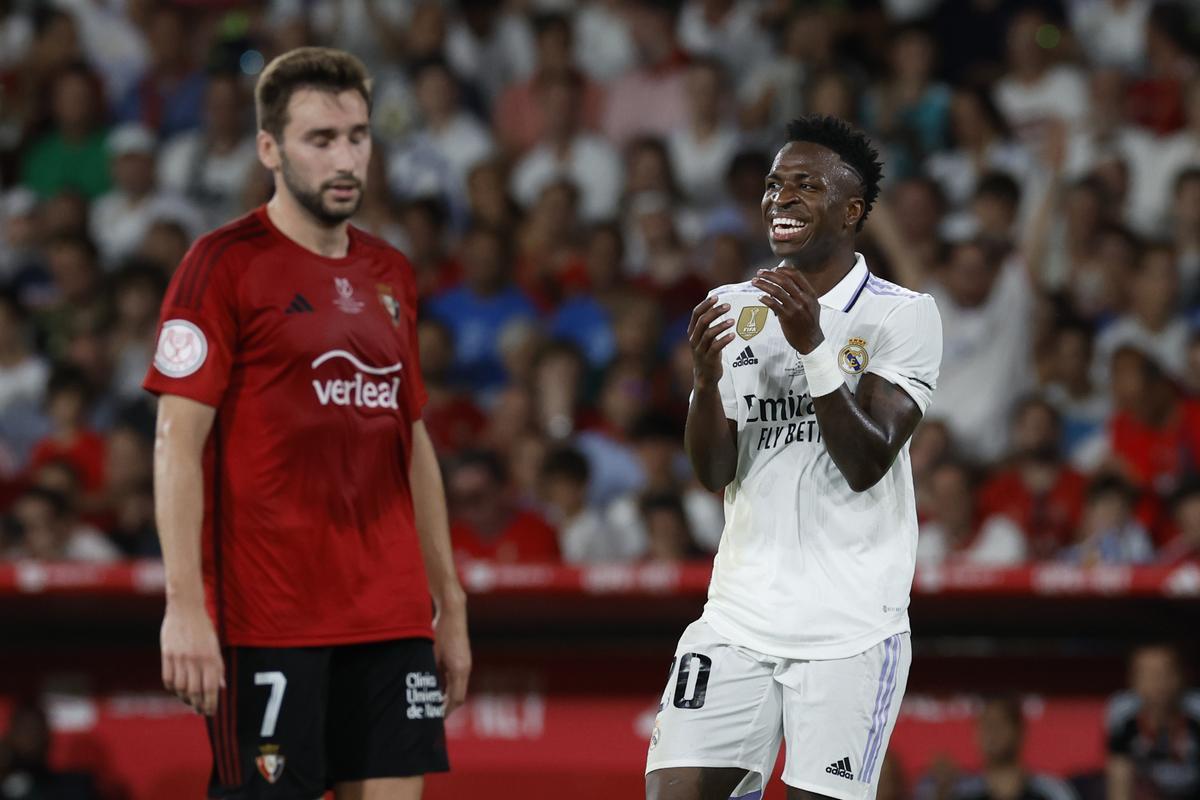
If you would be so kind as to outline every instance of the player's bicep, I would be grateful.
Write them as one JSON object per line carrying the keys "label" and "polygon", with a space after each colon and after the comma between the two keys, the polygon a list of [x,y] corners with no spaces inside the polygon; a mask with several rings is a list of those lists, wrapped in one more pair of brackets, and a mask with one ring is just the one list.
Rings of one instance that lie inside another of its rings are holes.
{"label": "player's bicep", "polygon": [[866,373],[860,379],[855,396],[857,404],[883,431],[894,456],[914,432],[923,415],[915,400],[905,390],[876,374]]}

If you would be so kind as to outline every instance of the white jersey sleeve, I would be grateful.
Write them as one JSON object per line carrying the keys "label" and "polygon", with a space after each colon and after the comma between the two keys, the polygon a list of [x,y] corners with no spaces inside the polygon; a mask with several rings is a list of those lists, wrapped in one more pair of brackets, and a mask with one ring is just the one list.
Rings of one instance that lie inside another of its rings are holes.
{"label": "white jersey sleeve", "polygon": [[903,389],[916,403],[923,415],[929,405],[937,382],[942,356],[943,339],[940,316],[934,299],[928,295],[920,295],[898,306],[889,314],[880,327],[880,340],[866,368],[866,372],[875,374]]}

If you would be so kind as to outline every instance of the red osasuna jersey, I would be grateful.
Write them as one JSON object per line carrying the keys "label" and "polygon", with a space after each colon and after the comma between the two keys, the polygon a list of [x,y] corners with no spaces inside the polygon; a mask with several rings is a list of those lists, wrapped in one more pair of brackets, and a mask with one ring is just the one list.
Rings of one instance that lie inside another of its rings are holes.
{"label": "red osasuna jersey", "polygon": [[223,644],[274,647],[314,646],[432,635],[432,606],[415,526],[408,472],[413,427],[426,400],[417,357],[415,281],[405,256],[384,242],[351,227],[349,251],[344,258],[328,258],[312,253],[280,233],[262,207],[196,240],[176,272],[163,303],[157,351],[144,385],[152,393],[184,396],[218,409],[204,456],[203,570],[208,604]]}

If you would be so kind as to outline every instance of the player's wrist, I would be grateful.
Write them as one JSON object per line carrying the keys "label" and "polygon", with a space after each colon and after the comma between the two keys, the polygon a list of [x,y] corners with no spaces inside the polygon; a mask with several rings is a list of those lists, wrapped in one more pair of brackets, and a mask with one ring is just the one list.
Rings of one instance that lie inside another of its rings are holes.
{"label": "player's wrist", "polygon": [[800,354],[800,360],[803,365],[808,383],[810,395],[815,398],[837,392],[844,384],[844,378],[838,365],[837,360],[827,341],[823,339],[809,352]]}
{"label": "player's wrist", "polygon": [[434,596],[434,601],[439,614],[449,614],[465,613],[467,605],[467,596],[461,586],[456,585],[437,592]]}

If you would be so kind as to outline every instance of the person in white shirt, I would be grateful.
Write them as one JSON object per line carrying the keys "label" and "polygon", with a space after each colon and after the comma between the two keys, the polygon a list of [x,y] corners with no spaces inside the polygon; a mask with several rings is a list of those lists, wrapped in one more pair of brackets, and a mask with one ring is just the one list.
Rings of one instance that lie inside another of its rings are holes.
{"label": "person in white shirt", "polygon": [[739,147],[739,135],[736,127],[722,117],[723,71],[719,62],[711,59],[699,59],[689,66],[687,81],[689,124],[672,131],[667,140],[674,174],[691,205],[704,208],[713,206],[722,199],[724,183],[729,166]]}
{"label": "person in white shirt", "polygon": [[646,769],[648,800],[710,800],[761,791],[770,776],[781,739],[787,744],[783,780],[792,796],[872,800],[911,662],[907,607],[915,563],[917,520],[908,442],[937,386],[943,338],[934,300],[873,276],[855,246],[857,233],[878,195],[882,166],[869,140],[837,118],[816,116],[794,121],[766,179],[762,210],[778,265],[746,283],[722,286],[694,309],[688,332],[694,360],[694,386],[684,438],[693,469],[706,489],[725,491],[726,519],[703,615],[682,634],[650,742]]}
{"label": "person in white shirt", "polygon": [[90,233],[100,252],[102,264],[109,270],[115,269],[122,260],[135,252],[153,223],[162,219],[174,220],[183,225],[194,238],[204,230],[204,219],[199,209],[180,194],[158,187],[155,153],[156,143],[152,133],[138,123],[127,123],[114,130],[109,136],[108,145],[112,160],[114,188],[96,200],[91,210]]}
{"label": "person in white shirt", "polygon": [[582,85],[579,77],[572,72],[546,76],[541,85],[541,96],[545,121],[545,138],[517,163],[511,179],[511,190],[517,201],[526,208],[531,207],[544,187],[559,178],[569,179],[580,192],[580,214],[586,222],[595,222],[615,217],[623,179],[621,161],[615,150],[603,137],[581,131],[580,106]]}

